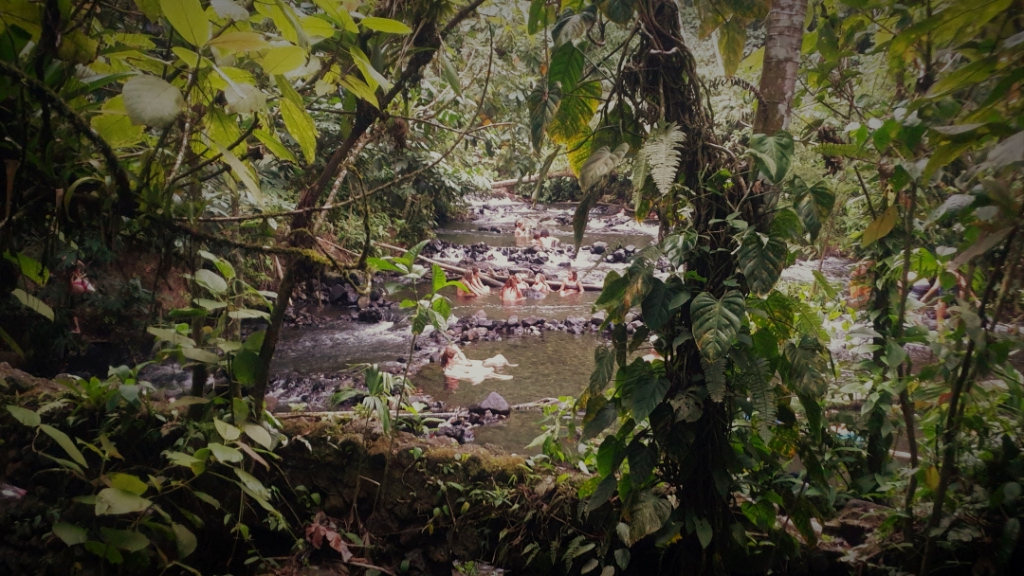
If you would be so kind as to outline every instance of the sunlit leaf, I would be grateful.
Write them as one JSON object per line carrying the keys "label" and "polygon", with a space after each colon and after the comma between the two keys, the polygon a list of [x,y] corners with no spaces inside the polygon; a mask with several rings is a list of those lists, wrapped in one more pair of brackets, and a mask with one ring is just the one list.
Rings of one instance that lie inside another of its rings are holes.
{"label": "sunlit leaf", "polygon": [[210,24],[199,0],[159,0],[163,15],[182,38],[193,46],[200,47],[206,44],[210,39]]}
{"label": "sunlit leaf", "polygon": [[67,434],[51,426],[44,424],[40,424],[39,429],[53,439],[73,460],[84,468],[89,468],[84,456]]}
{"label": "sunlit leaf", "polygon": [[270,48],[259,62],[265,74],[270,75],[284,74],[296,69],[303,65],[306,61],[306,51],[298,46],[289,45]]}
{"label": "sunlit leaf", "polygon": [[126,111],[133,124],[157,127],[163,127],[173,122],[185,107],[185,102],[180,90],[163,79],[148,75],[138,75],[126,82],[122,90],[123,99]]}
{"label": "sunlit leaf", "polygon": [[96,516],[109,515],[118,515],[145,511],[152,505],[151,501],[133,493],[115,488],[105,488],[96,495],[95,512]]}
{"label": "sunlit leaf", "polygon": [[41,423],[41,419],[38,413],[19,406],[9,405],[6,408],[11,415],[22,424],[33,428],[39,426]]}
{"label": "sunlit leaf", "polygon": [[888,208],[868,225],[863,233],[861,240],[861,245],[866,247],[889,234],[895,226],[899,216],[898,208],[894,205]]}

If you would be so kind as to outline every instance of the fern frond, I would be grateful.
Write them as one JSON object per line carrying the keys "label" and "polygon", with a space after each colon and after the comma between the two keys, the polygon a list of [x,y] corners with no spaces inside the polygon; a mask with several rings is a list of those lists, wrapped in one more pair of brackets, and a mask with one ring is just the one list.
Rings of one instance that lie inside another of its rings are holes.
{"label": "fern frond", "polygon": [[705,384],[710,397],[715,403],[720,403],[724,400],[726,389],[726,379],[725,375],[726,363],[726,358],[720,358],[712,362],[708,362],[702,355],[701,363],[705,379]]}
{"label": "fern frond", "polygon": [[650,170],[650,174],[661,194],[665,195],[670,192],[678,171],[680,163],[680,154],[677,148],[685,140],[686,136],[675,123],[660,125],[652,131],[645,142],[641,152]]}

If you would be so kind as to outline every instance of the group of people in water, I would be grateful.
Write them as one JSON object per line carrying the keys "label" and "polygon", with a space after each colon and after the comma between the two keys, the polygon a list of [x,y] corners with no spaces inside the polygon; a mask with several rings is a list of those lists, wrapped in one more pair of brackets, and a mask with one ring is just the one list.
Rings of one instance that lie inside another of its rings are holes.
{"label": "group of people in water", "polygon": [[543,228],[537,231],[533,231],[526,221],[520,219],[515,222],[514,236],[518,243],[529,243],[544,250],[550,250],[558,246],[560,243],[558,239],[553,237],[547,228]]}
{"label": "group of people in water", "polygon": [[[552,287],[543,273],[538,273],[530,280],[521,274],[511,273],[500,289],[501,300],[506,303],[513,303],[525,299],[529,296],[541,298],[555,291]],[[465,297],[474,297],[489,294],[492,289],[483,283],[478,266],[465,271],[461,281],[469,291],[458,290],[459,295]],[[585,289],[575,270],[569,270],[566,278],[556,292],[562,296],[582,293]]]}

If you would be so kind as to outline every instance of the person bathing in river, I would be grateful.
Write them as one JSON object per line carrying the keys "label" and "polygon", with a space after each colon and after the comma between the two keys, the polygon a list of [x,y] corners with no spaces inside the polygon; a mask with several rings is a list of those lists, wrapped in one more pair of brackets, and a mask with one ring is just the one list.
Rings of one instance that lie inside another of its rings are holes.
{"label": "person bathing in river", "polygon": [[473,267],[465,272],[460,280],[470,292],[463,291],[461,288],[457,290],[457,295],[465,297],[474,297],[484,295],[490,293],[490,288],[483,284],[477,267]]}
{"label": "person bathing in river", "polygon": [[542,273],[538,273],[535,277],[532,289],[541,294],[545,295],[551,292],[550,285],[547,283],[545,275]]}
{"label": "person bathing in river", "polygon": [[563,296],[582,293],[584,290],[583,284],[578,278],[577,272],[574,270],[569,270],[566,280],[562,284],[561,288],[559,290],[559,294]]}
{"label": "person bathing in river", "polygon": [[504,303],[513,303],[525,299],[520,284],[519,277],[515,274],[510,274],[509,278],[504,284],[501,290],[501,298]]}
{"label": "person bathing in river", "polygon": [[440,364],[446,377],[451,380],[469,380],[474,386],[480,383],[485,379],[497,379],[506,380],[511,379],[513,375],[497,374],[497,370],[507,366],[512,367],[518,366],[509,363],[503,355],[499,354],[484,361],[468,359],[456,344],[451,344],[445,348],[441,355]]}
{"label": "person bathing in river", "polygon": [[523,238],[529,239],[531,236],[531,232],[525,221],[522,219],[518,219],[515,224],[514,235],[516,239]]}
{"label": "person bathing in river", "polygon": [[478,267],[474,266],[470,270],[472,277],[471,284],[475,292],[479,295],[489,294],[491,291],[489,287],[483,283],[480,275],[480,271]]}
{"label": "person bathing in river", "polygon": [[540,246],[545,250],[549,250],[555,247],[558,243],[557,239],[550,235],[550,231],[546,228],[545,228],[540,231]]}

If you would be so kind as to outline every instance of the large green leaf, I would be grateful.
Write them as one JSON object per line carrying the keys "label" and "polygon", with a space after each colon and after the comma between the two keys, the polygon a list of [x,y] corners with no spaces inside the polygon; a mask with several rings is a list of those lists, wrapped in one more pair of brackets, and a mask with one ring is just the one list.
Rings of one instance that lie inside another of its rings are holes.
{"label": "large green leaf", "polygon": [[267,75],[285,74],[303,65],[306,61],[306,51],[298,46],[290,45],[272,47],[267,50],[259,64]]}
{"label": "large green leaf", "polygon": [[780,275],[788,254],[788,248],[786,242],[779,237],[762,235],[751,229],[743,238],[737,256],[739,266],[751,291],[757,294],[765,294],[772,289]]}
{"label": "large green leaf", "polygon": [[136,552],[145,549],[150,543],[149,538],[135,530],[123,530],[101,527],[100,531],[103,541],[112,546],[118,549],[130,552]]}
{"label": "large green leaf", "polygon": [[118,515],[144,511],[152,505],[152,501],[127,491],[114,488],[105,488],[96,496],[95,513],[97,516],[108,515]]}
{"label": "large green leaf", "polygon": [[195,551],[197,544],[197,538],[188,528],[178,523],[172,523],[172,530],[175,536],[176,542],[176,546],[180,558],[185,558]]}
{"label": "large green leaf", "polygon": [[587,129],[599,105],[602,94],[602,87],[600,81],[591,81],[576,85],[569,94],[563,90],[564,95],[553,118],[547,130],[548,134],[554,142],[564,144],[571,144],[581,132]]}
{"label": "large green leaf", "polygon": [[532,0],[529,9],[527,24],[527,29],[529,34],[534,34],[539,30],[548,26],[554,18],[556,7],[550,4],[545,0]]}
{"label": "large green leaf", "polygon": [[67,522],[57,522],[52,527],[52,532],[68,546],[72,546],[85,543],[88,539],[87,530],[81,527]]}
{"label": "large green leaf", "polygon": [[339,0],[314,0],[314,3],[323,10],[331,18],[348,32],[354,33],[358,33],[359,29],[354,20],[346,8]]}
{"label": "large green leaf", "polygon": [[755,134],[750,138],[750,153],[759,169],[771,182],[778,184],[782,182],[789,170],[794,153],[794,141],[792,135],[784,131],[779,131],[775,135]]}
{"label": "large green leaf", "polygon": [[622,442],[619,438],[614,435],[610,435],[602,441],[598,451],[597,457],[598,473],[602,476],[607,476],[615,473],[626,456],[626,452]]}
{"label": "large green leaf", "polygon": [[251,385],[255,383],[259,372],[260,360],[258,353],[243,349],[235,355],[231,367],[234,378],[240,383],[244,385]]}
{"label": "large green leaf", "polygon": [[691,305],[692,332],[697,345],[706,360],[712,362],[725,355],[735,342],[742,326],[745,313],[744,299],[740,292],[734,290],[726,293],[721,299],[717,299],[708,292],[702,292],[695,297]]}
{"label": "large green leaf", "polygon": [[626,544],[631,544],[660,529],[670,517],[673,509],[672,505],[668,500],[656,496],[648,491],[643,493],[630,508],[629,512],[631,520],[629,527],[629,540]]}
{"label": "large green leaf", "polygon": [[216,294],[223,294],[227,289],[227,284],[223,277],[212,271],[207,269],[201,269],[196,271],[194,278],[197,284]]}
{"label": "large green leaf", "polygon": [[549,84],[559,84],[563,91],[571,91],[576,85],[581,77],[585,63],[585,53],[570,42],[560,46],[552,52],[548,75]]}
{"label": "large green leaf", "polygon": [[899,214],[898,209],[895,205],[892,205],[876,218],[868,225],[863,233],[861,240],[862,247],[866,247],[889,234],[895,226],[897,222]]}
{"label": "large green leaf", "polygon": [[654,470],[658,462],[658,452],[654,447],[643,443],[638,437],[634,437],[626,451],[630,470],[630,476],[634,485],[639,486],[646,482]]}
{"label": "large green leaf", "polygon": [[616,387],[622,395],[629,398],[634,420],[639,421],[645,420],[663,399],[671,383],[655,370],[652,365],[641,358],[637,358],[631,363],[619,369],[616,378]]}
{"label": "large green leaf", "polygon": [[718,29],[718,46],[724,70],[726,76],[733,76],[736,72],[743,57],[746,40],[746,23],[743,19],[733,16]]}
{"label": "large green leaf", "polygon": [[316,160],[317,129],[309,113],[290,99],[283,99],[280,103],[282,118],[289,133],[299,144],[307,163],[311,164]]}
{"label": "large green leaf", "polygon": [[665,284],[660,279],[654,278],[651,283],[650,290],[644,298],[641,305],[642,315],[645,324],[651,331],[656,331],[660,328],[668,321],[670,314],[669,306],[671,299],[674,294],[667,289]]}
{"label": "large green leaf", "polygon": [[820,398],[826,390],[826,376],[827,366],[824,354],[824,349],[815,337],[803,336],[798,343],[790,342],[786,344],[784,352],[786,358],[789,362],[789,368],[787,381],[793,387],[794,391],[812,398]]}
{"label": "large green leaf", "polygon": [[173,122],[185,107],[185,101],[180,90],[163,79],[148,75],[139,75],[128,80],[123,87],[122,92],[125,109],[132,123],[136,125],[144,125],[156,127],[163,127]]}
{"label": "large green leaf", "polygon": [[618,413],[615,404],[609,401],[603,396],[598,395],[591,397],[587,404],[587,409],[583,421],[582,440],[587,440],[594,437],[609,427],[617,419]]}
{"label": "large green leaf", "polygon": [[592,494],[587,504],[587,512],[592,512],[609,500],[614,494],[617,487],[616,479],[614,475],[609,475],[604,477]]}
{"label": "large green leaf", "polygon": [[41,418],[37,412],[15,405],[8,405],[6,408],[12,416],[22,424],[33,428],[41,424]]}
{"label": "large green leaf", "polygon": [[801,179],[794,177],[794,193],[797,197],[795,208],[804,227],[808,232],[812,241],[816,240],[824,223],[830,215],[835,203],[835,196],[828,187],[827,183],[823,180],[816,183],[810,187],[806,187]]}
{"label": "large green leaf", "polygon": [[46,424],[41,424],[38,428],[52,438],[73,460],[84,468],[88,467],[87,463],[83,455],[69,436],[63,432]]}
{"label": "large green leaf", "polygon": [[146,492],[149,486],[137,476],[130,474],[116,472],[109,474],[110,487],[120,489],[141,496]]}
{"label": "large green leaf", "polygon": [[405,24],[399,21],[391,19],[378,17],[365,17],[359,22],[362,26],[375,31],[393,34],[399,34],[404,35],[412,33],[412,29]]}
{"label": "large green leaf", "polygon": [[592,153],[581,169],[579,177],[580,186],[582,190],[587,191],[617,166],[625,156],[629,149],[629,145],[624,143],[618,146],[614,151],[610,151],[607,147],[603,147]]}
{"label": "large green leaf", "polygon": [[558,20],[552,28],[551,33],[556,46],[567,44],[583,35],[593,25],[596,20],[596,7],[592,5],[577,13],[571,8],[567,8],[563,10]]}
{"label": "large green leaf", "polygon": [[531,133],[531,140],[535,150],[540,152],[545,134],[548,126],[554,118],[561,101],[561,88],[557,86],[552,86],[542,83],[533,90],[528,97],[527,101],[529,109]]}
{"label": "large green leaf", "polygon": [[[619,24],[623,24],[629,21],[633,16],[635,9],[635,0],[603,0],[597,4],[601,12],[611,20]],[[675,23],[670,24],[675,26]]]}
{"label": "large green leaf", "polygon": [[211,39],[210,23],[199,0],[160,0],[160,6],[164,16],[176,31],[187,42],[196,47],[202,47]]}

